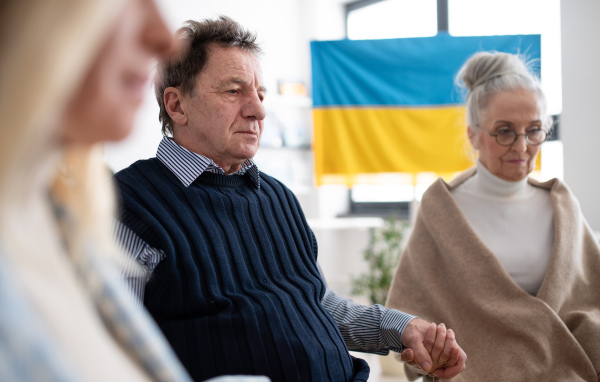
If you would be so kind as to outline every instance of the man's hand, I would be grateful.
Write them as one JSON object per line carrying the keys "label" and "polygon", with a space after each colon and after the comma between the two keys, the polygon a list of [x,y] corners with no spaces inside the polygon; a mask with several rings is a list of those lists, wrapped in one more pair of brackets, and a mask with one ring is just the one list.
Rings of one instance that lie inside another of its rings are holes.
{"label": "man's hand", "polygon": [[465,353],[456,342],[454,332],[450,329],[447,330],[444,324],[436,325],[417,318],[410,321],[403,332],[402,341],[407,348],[401,355],[402,360],[410,365],[416,366],[421,372],[438,378],[449,379],[457,375],[465,369],[467,357]]}

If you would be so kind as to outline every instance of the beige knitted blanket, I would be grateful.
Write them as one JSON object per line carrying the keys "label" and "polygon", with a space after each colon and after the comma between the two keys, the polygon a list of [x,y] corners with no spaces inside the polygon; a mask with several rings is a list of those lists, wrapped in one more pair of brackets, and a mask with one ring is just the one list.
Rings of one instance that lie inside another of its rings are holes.
{"label": "beige knitted blanket", "polygon": [[452,381],[584,381],[597,382],[600,371],[600,248],[581,212],[577,201],[565,184],[555,179],[541,184],[530,179],[530,184],[550,190],[554,215],[555,235],[551,261],[537,297],[530,295],[515,283],[492,252],[488,249],[470,227],[449,191],[473,175],[476,170],[470,169],[448,184],[439,178],[423,196],[414,228],[395,275],[386,306],[418,315],[424,319],[438,323],[443,322],[455,331],[459,343],[468,355],[466,370]]}

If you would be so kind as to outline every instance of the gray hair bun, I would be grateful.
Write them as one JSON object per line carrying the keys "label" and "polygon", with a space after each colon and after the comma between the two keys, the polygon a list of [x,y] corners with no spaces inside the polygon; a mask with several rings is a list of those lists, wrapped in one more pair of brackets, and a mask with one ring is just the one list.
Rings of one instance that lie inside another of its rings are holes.
{"label": "gray hair bun", "polygon": [[476,87],[484,84],[489,81],[503,77],[510,77],[517,76],[522,77],[509,82],[519,82],[523,81],[528,83],[529,87],[538,81],[531,73],[529,68],[533,62],[527,63],[517,55],[500,52],[478,52],[471,57],[465,64],[461,70],[460,75],[463,84],[471,91]]}
{"label": "gray hair bun", "polygon": [[542,103],[545,125],[549,127],[551,119],[546,115],[547,111],[545,96],[541,88],[539,78],[533,74],[532,66],[538,61],[527,61],[519,55],[493,51],[477,52],[468,59],[459,72],[456,79],[457,84],[468,89],[466,100],[467,115],[466,113],[467,124],[473,128],[479,126],[483,114],[487,105],[488,96],[498,92],[517,89],[529,89],[538,95]]}

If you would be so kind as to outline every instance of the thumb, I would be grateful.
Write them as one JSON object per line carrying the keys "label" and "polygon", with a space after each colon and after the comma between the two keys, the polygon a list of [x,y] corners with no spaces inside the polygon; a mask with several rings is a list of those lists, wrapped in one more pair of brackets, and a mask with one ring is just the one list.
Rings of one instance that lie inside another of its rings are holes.
{"label": "thumb", "polygon": [[401,353],[401,357],[402,361],[407,362],[407,363],[410,362],[414,361],[414,354],[412,350],[413,349],[406,349]]}

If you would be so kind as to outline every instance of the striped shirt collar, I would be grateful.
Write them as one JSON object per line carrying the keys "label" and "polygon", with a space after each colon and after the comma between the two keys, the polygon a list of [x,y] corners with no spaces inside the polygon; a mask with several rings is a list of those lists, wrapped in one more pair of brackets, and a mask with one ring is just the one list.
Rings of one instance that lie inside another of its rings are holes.
{"label": "striped shirt collar", "polygon": [[[205,171],[213,173],[225,175],[225,171],[221,168],[211,159],[202,155],[193,152],[183,147],[167,137],[163,137],[159,145],[156,156],[182,183],[187,188]],[[248,159],[242,163],[241,169],[229,175],[243,175],[247,174],[256,186],[260,189],[260,174],[256,165],[252,159]]]}

